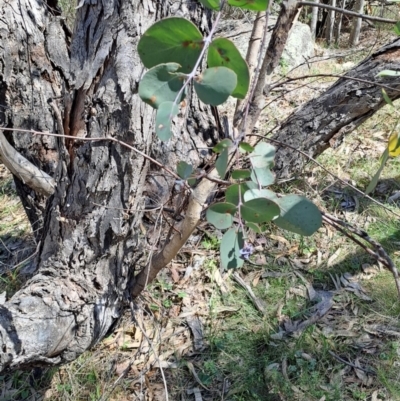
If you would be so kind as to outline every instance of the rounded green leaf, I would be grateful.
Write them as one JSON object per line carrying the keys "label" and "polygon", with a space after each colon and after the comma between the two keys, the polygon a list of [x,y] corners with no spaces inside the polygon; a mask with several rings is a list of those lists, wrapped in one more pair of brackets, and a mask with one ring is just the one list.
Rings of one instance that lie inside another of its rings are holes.
{"label": "rounded green leaf", "polygon": [[271,168],[274,163],[275,151],[275,147],[269,144],[264,142],[260,142],[255,146],[254,150],[250,155],[250,160],[253,167],[258,168]]}
{"label": "rounded green leaf", "polygon": [[239,148],[245,152],[249,152],[250,153],[254,151],[254,147],[250,145],[251,144],[245,142],[241,142],[239,145]]}
{"label": "rounded green leaf", "polygon": [[259,234],[261,234],[263,232],[261,228],[258,224],[250,222],[246,222],[246,226],[255,232]]}
{"label": "rounded green leaf", "polygon": [[380,72],[375,76],[380,77],[396,77],[400,76],[400,71],[390,70],[384,70]]}
{"label": "rounded green leaf", "polygon": [[237,76],[233,71],[225,67],[214,67],[204,70],[200,76],[196,77],[194,81],[194,87],[199,98],[203,103],[215,106],[219,105],[225,102],[235,89],[237,84]]}
{"label": "rounded green leaf", "polygon": [[257,199],[253,199],[247,202],[242,205],[240,210],[241,216],[246,222],[259,223],[267,222],[272,220],[279,216],[280,212],[278,205],[274,202],[265,198],[259,198]]}
{"label": "rounded green leaf", "polygon": [[172,120],[178,113],[179,109],[177,105],[170,101],[160,103],[156,116],[156,133],[160,140],[167,141],[172,135],[171,126]]}
{"label": "rounded green leaf", "polygon": [[244,263],[244,260],[240,258],[240,249],[243,249],[244,245],[243,233],[240,231],[237,232],[235,228],[231,228],[224,234],[221,240],[220,249],[221,263],[224,269],[238,268],[242,267]]}
{"label": "rounded green leaf", "polygon": [[[170,63],[166,64],[161,64],[149,70],[142,79],[139,84],[139,95],[141,99],[153,107],[157,109],[161,103],[168,102],[174,102],[184,83],[184,78],[179,74],[174,74],[180,66],[176,63]],[[178,105],[184,98],[184,94],[183,92],[181,98],[177,100]]]}
{"label": "rounded green leaf", "polygon": [[267,189],[249,189],[244,193],[243,198],[244,201],[247,202],[253,199],[261,198],[265,198],[275,202],[278,198],[276,194],[272,191]]}
{"label": "rounded green leaf", "polygon": [[211,206],[207,209],[206,216],[208,222],[213,225],[218,229],[225,229],[231,227],[233,223],[233,216],[236,211],[236,207],[234,204],[226,203],[218,203]]}
{"label": "rounded green leaf", "polygon": [[258,187],[258,185],[252,181],[248,181],[242,184],[246,185],[247,189],[257,189]]}
{"label": "rounded green leaf", "polygon": [[203,37],[197,27],[193,23],[183,18],[174,17],[161,20],[152,25],[141,37],[138,44],[138,53],[145,67],[150,68],[160,64],[172,62],[180,64],[180,71],[184,73],[188,73],[192,71],[199,57],[204,44]]}
{"label": "rounded green leaf", "polygon": [[225,177],[226,171],[228,164],[228,149],[224,149],[219,156],[216,161],[215,166],[220,177],[222,179]]}
{"label": "rounded green leaf", "polygon": [[224,66],[235,72],[237,79],[237,84],[231,95],[240,99],[244,99],[249,88],[250,78],[249,70],[247,64],[236,47],[233,42],[225,38],[219,38],[212,41],[209,47],[207,62],[209,67],[213,67]]}
{"label": "rounded green leaf", "polygon": [[193,170],[193,167],[189,164],[184,161],[180,161],[177,166],[177,173],[181,179],[185,180],[189,177]]}
{"label": "rounded green leaf", "polygon": [[217,11],[220,10],[220,1],[218,0],[199,0],[201,4],[207,8]]}
{"label": "rounded green leaf", "polygon": [[252,181],[258,184],[263,186],[267,186],[273,184],[275,180],[275,175],[271,171],[269,168],[253,168],[251,173],[251,177]]}
{"label": "rounded green leaf", "polygon": [[212,148],[213,152],[218,153],[222,152],[223,150],[228,148],[232,146],[233,143],[232,142],[230,139],[226,138],[221,141],[216,145]]}
{"label": "rounded green leaf", "polygon": [[238,169],[233,171],[232,172],[232,178],[235,179],[239,179],[237,180],[249,178],[251,174],[251,171],[248,169]]}
{"label": "rounded green leaf", "polygon": [[226,190],[225,195],[225,201],[235,205],[238,205],[241,198],[243,201],[243,196],[245,192],[248,188],[243,184],[234,184],[229,186]]}
{"label": "rounded green leaf", "polygon": [[287,195],[278,199],[277,202],[281,210],[280,216],[273,221],[279,227],[298,234],[306,236],[310,236],[320,228],[322,224],[322,217],[320,212],[316,205],[306,198],[298,195]]}
{"label": "rounded green leaf", "polygon": [[267,10],[268,4],[268,0],[228,0],[228,4],[232,6],[255,11],[263,11]]}

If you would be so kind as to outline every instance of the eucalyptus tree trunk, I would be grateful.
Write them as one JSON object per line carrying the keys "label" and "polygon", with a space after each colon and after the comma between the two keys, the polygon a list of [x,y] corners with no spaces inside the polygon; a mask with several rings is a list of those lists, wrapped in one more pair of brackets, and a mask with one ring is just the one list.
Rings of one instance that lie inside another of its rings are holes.
{"label": "eucalyptus tree trunk", "polygon": [[[163,145],[154,136],[154,111],[139,99],[137,92],[143,69],[136,50],[139,37],[156,20],[178,12],[195,21],[200,30],[207,31],[210,25],[209,15],[198,5],[173,2],[117,0],[81,0],[78,5],[75,28],[72,36],[55,9],[56,1],[26,0],[0,0],[0,125],[17,131],[3,131],[8,140],[24,157],[54,178],[56,185],[55,192],[47,201],[19,180],[17,187],[32,224],[44,223],[40,239],[36,274],[25,286],[0,307],[0,370],[41,364],[54,365],[71,361],[102,338],[121,314],[124,303],[129,297],[134,274],[145,266],[148,251],[146,238],[138,228],[144,210],[155,199],[162,204],[174,200],[171,194],[175,182],[163,170],[150,165],[143,153],[150,155],[168,168],[175,169],[178,160],[186,160],[196,167],[209,156],[204,148],[213,144],[216,132],[211,124],[208,111],[194,99],[187,105],[182,118],[176,121],[174,139]],[[76,140],[22,132],[23,129],[62,134],[82,139]],[[106,138],[113,138],[133,146],[142,153],[136,152]],[[84,141],[96,137],[97,141]]]}
{"label": "eucalyptus tree trunk", "polygon": [[[312,7],[311,10],[311,20],[310,25],[311,33],[314,40],[316,38],[317,30],[317,26],[319,10],[318,7]],[[319,0],[313,0],[316,2],[314,3],[319,3]]]}
{"label": "eucalyptus tree trunk", "polygon": [[[341,31],[343,15],[342,13],[339,13],[338,18],[337,24],[335,32],[335,44],[339,45]],[[342,0],[341,7],[344,11],[346,7],[346,0]]]}
{"label": "eucalyptus tree trunk", "polygon": [[[333,10],[329,10],[328,13],[326,31],[326,40],[328,45],[330,45],[332,41],[333,37],[334,28],[335,20],[335,11]],[[330,0],[330,4],[332,7],[336,7],[336,0]]]}
{"label": "eucalyptus tree trunk", "polygon": [[[349,47],[353,47],[358,45],[362,22],[362,18],[355,18],[353,22],[349,40]],[[364,0],[357,0],[355,4],[354,11],[358,13],[362,13],[364,8]]]}

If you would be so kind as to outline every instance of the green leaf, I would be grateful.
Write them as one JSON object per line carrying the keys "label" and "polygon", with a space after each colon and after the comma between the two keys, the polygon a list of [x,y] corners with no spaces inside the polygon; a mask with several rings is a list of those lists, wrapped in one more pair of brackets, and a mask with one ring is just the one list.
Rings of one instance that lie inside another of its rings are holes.
{"label": "green leaf", "polygon": [[239,179],[237,180],[249,178],[251,174],[251,171],[248,169],[238,169],[233,171],[232,172],[232,178],[235,179]]}
{"label": "green leaf", "polygon": [[394,29],[394,31],[396,35],[400,36],[400,21],[399,21],[395,24]]}
{"label": "green leaf", "polygon": [[232,146],[232,141],[229,139],[223,139],[223,140],[218,143],[218,144],[214,146],[212,150],[216,153],[221,153],[223,150],[228,148]]}
{"label": "green leaf", "polygon": [[[178,74],[174,74],[180,66],[176,63],[168,63],[159,65],[149,70],[142,79],[139,84],[139,95],[141,99],[153,107],[157,109],[161,103],[168,102],[174,102],[184,83],[183,77]],[[176,103],[180,103],[184,97],[184,92],[181,97]]]}
{"label": "green leaf", "polygon": [[194,87],[199,98],[203,103],[215,106],[219,105],[225,102],[234,90],[237,84],[237,76],[233,71],[225,67],[214,67],[204,70],[200,76],[196,77],[194,81]]}
{"label": "green leaf", "polygon": [[[238,205],[241,198],[243,200],[244,193],[248,190],[248,188],[246,184],[242,183],[243,184],[234,184],[229,186],[226,190],[225,195],[225,199],[226,201],[235,205]],[[240,192],[240,197],[239,194],[239,190]]]}
{"label": "green leaf", "polygon": [[392,107],[394,107],[394,106],[391,99],[390,98],[387,93],[385,89],[383,87],[382,89],[382,94],[384,99],[386,103]]}
{"label": "green leaf", "polygon": [[390,149],[386,148],[380,159],[380,166],[379,168],[372,179],[365,192],[365,194],[368,194],[374,191],[377,185],[382,171],[385,166],[385,165],[389,158],[389,150]]}
{"label": "green leaf", "polygon": [[138,44],[138,53],[145,67],[150,68],[160,64],[172,62],[180,64],[180,71],[184,73],[190,73],[193,69],[200,55],[202,49],[204,45],[203,36],[195,25],[184,18],[173,17],[161,20],[153,24],[141,37]]}
{"label": "green leaf", "polygon": [[275,175],[271,171],[269,168],[253,168],[251,173],[251,177],[252,181],[258,184],[263,186],[267,186],[273,184],[275,180]]}
{"label": "green leaf", "polygon": [[225,229],[231,227],[233,223],[233,216],[236,211],[236,205],[229,203],[218,203],[211,206],[207,209],[206,216],[208,222],[213,225],[218,229]]}
{"label": "green leaf", "polygon": [[298,195],[287,195],[281,198],[278,198],[277,202],[281,210],[280,217],[274,220],[274,223],[279,227],[298,234],[306,236],[310,236],[320,228],[322,224],[322,217],[320,212],[316,205],[306,198]]}
{"label": "green leaf", "polygon": [[241,216],[246,222],[259,223],[267,222],[272,220],[279,216],[280,212],[278,205],[274,202],[265,198],[259,198],[257,199],[253,199],[247,202],[242,205],[240,210]]}
{"label": "green leaf", "polygon": [[248,181],[248,182],[243,183],[243,185],[246,185],[247,189],[257,189],[258,187],[258,185],[252,181]]}
{"label": "green leaf", "polygon": [[189,177],[187,180],[187,182],[190,187],[194,187],[195,186],[197,182],[197,178],[193,177]]}
{"label": "green leaf", "polygon": [[258,168],[271,168],[274,163],[275,151],[275,147],[269,144],[264,142],[260,142],[255,146],[254,150],[249,156],[253,167]]}
{"label": "green leaf", "polygon": [[205,7],[213,10],[218,11],[220,10],[220,4],[219,0],[199,0],[201,4]]}
{"label": "green leaf", "polygon": [[258,224],[250,222],[246,222],[246,226],[255,232],[259,234],[261,234],[263,232],[261,228]]}
{"label": "green leaf", "polygon": [[232,93],[232,96],[240,99],[244,99],[249,88],[250,78],[249,70],[247,64],[236,47],[233,42],[225,38],[219,38],[212,41],[209,47],[207,62],[209,67],[215,67],[224,66],[235,72],[237,79],[237,84]]}
{"label": "green leaf", "polygon": [[219,175],[221,179],[224,179],[225,176],[228,163],[228,149],[224,149],[219,156],[216,161],[215,166]]}
{"label": "green leaf", "polygon": [[178,113],[179,109],[177,105],[170,101],[160,103],[156,116],[156,133],[160,140],[167,141],[172,135],[171,126],[172,120]]}
{"label": "green leaf", "polygon": [[231,228],[224,234],[221,241],[220,248],[221,263],[224,269],[239,268],[243,266],[244,260],[240,258],[240,249],[243,249],[244,245],[243,233],[241,231],[237,232],[235,228]]}
{"label": "green leaf", "polygon": [[400,71],[388,70],[383,70],[377,74],[377,77],[396,77],[400,76]]}
{"label": "green leaf", "polygon": [[261,198],[265,198],[272,201],[276,201],[278,198],[276,194],[272,191],[267,189],[250,189],[244,193],[243,199],[246,203],[247,202],[253,199]]}
{"label": "green leaf", "polygon": [[246,152],[250,153],[254,151],[254,147],[250,145],[251,144],[245,142],[241,142],[239,145],[239,148]]}
{"label": "green leaf", "polygon": [[177,166],[177,173],[181,179],[185,180],[189,177],[193,170],[193,167],[189,164],[184,161],[179,161],[179,162]]}
{"label": "green leaf", "polygon": [[228,4],[232,6],[255,11],[263,11],[267,10],[268,4],[268,0],[228,0]]}

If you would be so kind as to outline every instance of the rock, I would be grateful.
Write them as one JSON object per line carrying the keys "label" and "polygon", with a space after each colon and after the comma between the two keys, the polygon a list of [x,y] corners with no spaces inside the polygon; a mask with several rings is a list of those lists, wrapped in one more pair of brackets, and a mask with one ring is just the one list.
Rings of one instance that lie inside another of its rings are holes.
{"label": "rock", "polygon": [[285,48],[284,52],[282,56],[283,62],[289,66],[287,67],[293,68],[298,66],[304,63],[308,59],[314,56],[314,42],[311,35],[311,31],[309,26],[303,23],[297,22],[292,28],[289,35],[288,41]]}
{"label": "rock", "polygon": [[[289,70],[302,64],[309,58],[314,57],[314,43],[309,26],[300,22],[296,22],[292,28],[280,64],[281,73],[287,73]],[[244,18],[239,20],[225,20],[221,21],[216,34],[217,37],[224,37],[233,41],[241,53],[244,58],[246,55],[248,44],[252,29],[252,21]],[[273,27],[277,20],[277,16],[270,16],[268,23],[267,43],[269,42]]]}

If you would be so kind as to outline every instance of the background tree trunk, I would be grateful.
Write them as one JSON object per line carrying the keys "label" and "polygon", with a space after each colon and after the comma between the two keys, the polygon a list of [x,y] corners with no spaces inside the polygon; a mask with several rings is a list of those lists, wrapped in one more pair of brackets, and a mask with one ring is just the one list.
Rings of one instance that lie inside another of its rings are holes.
{"label": "background tree trunk", "polygon": [[[360,18],[354,18],[350,35],[349,42],[349,46],[352,47],[358,45],[360,32],[361,31],[362,19]],[[357,0],[355,4],[354,11],[358,13],[363,13],[364,5],[364,0]]]}
{"label": "background tree trunk", "polygon": [[[311,157],[315,157],[331,146],[338,146],[342,141],[343,137],[351,132],[387,103],[382,96],[381,87],[372,83],[377,82],[388,86],[385,89],[389,97],[393,100],[400,98],[400,78],[377,78],[376,75],[382,70],[400,70],[400,40],[396,39],[393,43],[383,47],[346,74],[345,77],[351,77],[364,80],[363,82],[345,78],[341,78],[320,96],[308,102],[297,111],[289,116],[272,138],[281,141],[305,152]],[[283,146],[278,148],[276,159],[276,172],[280,178],[287,177],[301,170],[307,160],[297,152]]]}
{"label": "background tree trunk", "polygon": [[[52,137],[15,132],[7,138],[25,157],[55,178],[58,186],[47,204],[21,182],[17,186],[22,198],[30,201],[24,205],[33,209],[37,215],[30,216],[32,222],[44,214],[44,225],[39,252],[37,274],[5,304],[0,306],[0,371],[8,367],[17,368],[44,363],[50,365],[71,361],[102,338],[119,317],[133,277],[145,264],[146,240],[138,229],[146,200],[142,195],[145,191],[162,202],[169,200],[174,182],[161,171],[150,172],[148,160],[118,144],[106,140],[93,142],[73,141]],[[11,0],[2,4],[0,23],[0,69],[0,124],[6,127],[63,133],[77,137],[113,137],[131,145],[175,169],[177,160],[186,160],[197,166],[208,157],[208,152],[199,153],[198,148],[212,145],[217,131],[210,124],[208,111],[194,98],[183,112],[184,117],[176,122],[174,139],[163,145],[154,138],[154,112],[137,97],[137,87],[143,71],[136,49],[138,39],[155,20],[177,12],[194,20],[203,31],[209,28],[209,13],[204,14],[201,7],[190,5],[190,13],[184,4],[151,1],[135,2],[129,0],[89,1],[80,2],[73,38],[58,16],[51,14],[45,2],[37,0]]]}
{"label": "background tree trunk", "polygon": [[[333,37],[334,28],[335,20],[335,11],[333,10],[329,10],[328,13],[326,31],[326,40],[328,45],[330,45],[332,41]],[[336,7],[336,0],[331,0],[329,4],[333,7]]]}
{"label": "background tree trunk", "polygon": [[[312,36],[314,40],[315,40],[317,32],[317,26],[319,10],[318,7],[312,7],[311,10],[311,18],[310,27]],[[316,2],[314,3],[319,3],[319,0],[313,0]]]}
{"label": "background tree trunk", "polygon": [[[335,44],[338,45],[340,41],[341,30],[342,24],[343,14],[341,13],[339,13],[337,22],[337,26],[335,32]],[[346,7],[346,0],[342,0],[341,5],[341,7],[344,11]]]}

